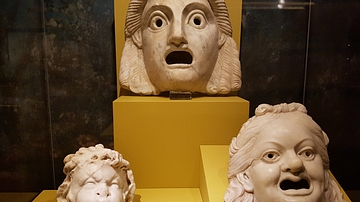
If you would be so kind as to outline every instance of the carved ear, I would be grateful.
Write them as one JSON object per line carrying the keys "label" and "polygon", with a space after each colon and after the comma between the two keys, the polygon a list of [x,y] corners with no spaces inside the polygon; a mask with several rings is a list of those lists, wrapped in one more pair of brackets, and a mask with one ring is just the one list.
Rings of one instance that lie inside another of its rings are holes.
{"label": "carved ear", "polygon": [[224,44],[226,42],[227,36],[228,35],[226,35],[220,31],[219,30],[218,45],[220,49]]}
{"label": "carved ear", "polygon": [[238,174],[237,175],[238,180],[239,180],[244,187],[245,191],[249,193],[253,193],[254,191],[253,183],[252,183],[251,179],[250,179],[247,171],[243,171],[245,172],[242,172]]}
{"label": "carved ear", "polygon": [[134,43],[138,48],[142,48],[142,40],[141,29],[139,29],[132,35],[132,39]]}

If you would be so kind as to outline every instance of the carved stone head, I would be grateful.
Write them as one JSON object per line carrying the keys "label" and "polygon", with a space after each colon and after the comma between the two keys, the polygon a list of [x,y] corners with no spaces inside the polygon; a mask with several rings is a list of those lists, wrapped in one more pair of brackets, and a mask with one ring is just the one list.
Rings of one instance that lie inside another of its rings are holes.
{"label": "carved stone head", "polygon": [[198,92],[210,94],[224,94],[241,89],[241,74],[239,56],[235,41],[231,37],[232,31],[225,0],[168,0],[164,1],[150,0],[130,0],[129,6],[126,18],[125,31],[126,40],[122,55],[119,76],[121,87],[130,90],[135,93],[148,95],[152,94],[156,95],[165,91],[183,91]]}
{"label": "carved stone head", "polygon": [[74,154],[67,155],[64,160],[65,165],[63,170],[66,175],[64,182],[59,187],[57,191],[57,202],[100,202],[104,201],[109,202],[132,202],[135,190],[135,185],[133,176],[129,162],[122,158],[122,155],[116,151],[104,148],[100,143],[94,147],[85,148],[81,148]]}
{"label": "carved stone head", "polygon": [[273,106],[266,104],[259,105],[255,112],[255,116],[249,119],[242,127],[237,137],[232,140],[229,153],[230,157],[228,171],[229,185],[224,198],[225,202],[254,202],[252,201],[265,202],[299,201],[306,202],[325,202],[344,201],[338,186],[329,175],[329,157],[327,151],[328,138],[324,131],[307,114],[307,110],[303,105],[296,103],[282,104]]}

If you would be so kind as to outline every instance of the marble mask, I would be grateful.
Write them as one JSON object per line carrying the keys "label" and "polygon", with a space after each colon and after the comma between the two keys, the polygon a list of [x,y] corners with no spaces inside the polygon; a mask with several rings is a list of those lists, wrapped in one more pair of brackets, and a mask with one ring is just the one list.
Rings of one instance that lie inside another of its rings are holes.
{"label": "marble mask", "polygon": [[121,87],[138,94],[155,95],[165,91],[181,91],[198,92],[210,94],[227,94],[232,91],[238,91],[241,86],[241,74],[239,56],[235,41],[231,38],[232,32],[227,10],[224,0],[168,0],[164,1],[154,0],[130,0],[125,27],[125,35],[126,39],[121,61],[119,76]]}
{"label": "marble mask", "polygon": [[135,185],[133,175],[130,169],[130,164],[116,151],[104,148],[100,143],[94,147],[84,148],[80,148],[75,154],[71,154],[65,157],[64,162],[65,163],[64,170],[66,177],[64,181],[57,190],[57,201],[60,202],[131,202],[133,199],[135,189]]}
{"label": "marble mask", "polygon": [[224,198],[225,202],[251,202],[255,201],[262,202],[325,202],[344,201],[342,195],[338,186],[328,173],[329,167],[329,159],[327,151],[328,137],[307,113],[306,109],[303,105],[296,103],[273,105],[262,104],[256,109],[255,116],[249,119],[242,127],[237,137],[232,140],[230,147],[230,156],[228,172],[229,185]]}

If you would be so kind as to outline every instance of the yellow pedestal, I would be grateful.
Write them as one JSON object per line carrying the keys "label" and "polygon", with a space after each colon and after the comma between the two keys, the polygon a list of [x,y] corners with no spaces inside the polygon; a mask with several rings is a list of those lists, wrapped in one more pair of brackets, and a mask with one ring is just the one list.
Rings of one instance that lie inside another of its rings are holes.
{"label": "yellow pedestal", "polygon": [[219,202],[223,201],[224,194],[227,188],[228,184],[227,176],[228,162],[229,158],[228,151],[229,146],[219,145],[203,145],[199,148],[201,149],[201,153],[200,188],[203,200],[203,202]]}
{"label": "yellow pedestal", "polygon": [[239,97],[207,97],[195,98],[191,100],[169,100],[169,98],[151,96],[147,97],[135,96],[122,96],[113,102],[114,124],[114,149],[122,153],[124,158],[130,161],[136,183],[138,188],[199,188],[200,154],[200,145],[209,144],[230,144],[232,137],[237,135],[243,123],[248,119],[249,109],[249,102]]}
{"label": "yellow pedestal", "polygon": [[[162,189],[138,189],[136,190],[133,202],[203,202],[201,196],[199,188],[164,188]],[[43,190],[32,202],[57,202],[56,197],[56,190]]]}
{"label": "yellow pedestal", "polygon": [[35,202],[57,202],[56,196],[56,192],[58,191],[54,190],[44,190],[32,201]]}
{"label": "yellow pedestal", "polygon": [[135,195],[133,202],[203,202],[202,198],[201,197],[200,190],[197,188],[162,188],[160,189],[137,189]]}

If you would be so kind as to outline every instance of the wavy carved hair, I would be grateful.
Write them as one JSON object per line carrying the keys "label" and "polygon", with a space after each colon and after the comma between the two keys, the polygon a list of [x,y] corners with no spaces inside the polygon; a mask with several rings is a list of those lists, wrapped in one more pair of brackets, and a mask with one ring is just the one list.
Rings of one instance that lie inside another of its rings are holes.
{"label": "wavy carved hair", "polygon": [[[262,104],[257,107],[255,111],[255,116],[251,117],[246,123],[244,123],[237,137],[232,139],[229,150],[230,157],[229,162],[228,173],[229,185],[225,193],[224,200],[226,202],[253,202],[257,201],[253,194],[246,192],[245,188],[237,178],[237,174],[244,172],[250,167],[253,159],[249,158],[252,149],[258,134],[262,131],[265,126],[269,124],[278,117],[290,113],[305,117],[298,122],[298,124],[302,124],[308,128],[314,136],[315,143],[320,148],[319,152],[323,162],[323,167],[326,172],[329,168],[329,158],[327,150],[327,147],[329,140],[325,132],[320,127],[311,117],[307,115],[307,110],[302,104],[296,103],[287,104],[283,103],[284,104],[274,105]],[[325,192],[325,196],[328,201],[335,202],[344,201],[339,188],[335,181],[331,177],[327,171],[325,174],[325,182],[328,182],[328,188]]]}
{"label": "wavy carved hair", "polygon": [[[220,49],[217,61],[211,77],[203,93],[214,94],[226,94],[232,91],[240,90],[241,84],[241,70],[239,58],[239,52],[236,44],[232,37],[232,29],[226,5],[224,0],[208,0],[209,3],[214,13],[220,31],[220,35],[224,35],[226,38],[225,42]],[[147,74],[145,67],[143,53],[141,49],[135,45],[132,39],[133,34],[141,27],[141,19],[143,10],[148,0],[130,0],[127,12],[125,26],[125,43],[121,60],[119,78],[121,86],[126,89],[139,94],[160,94],[159,90],[152,84]]]}
{"label": "wavy carved hair", "polygon": [[75,171],[81,167],[86,166],[91,163],[95,162],[100,161],[104,164],[111,166],[115,169],[125,173],[125,178],[119,186],[123,191],[124,195],[123,196],[125,202],[132,202],[134,196],[135,188],[134,178],[129,162],[122,158],[122,155],[116,151],[104,148],[103,144],[98,144],[88,148],[80,148],[75,154],[71,154],[67,155],[64,159],[64,165],[63,171],[66,176],[65,180],[63,182],[59,187],[57,191],[57,202],[75,202],[74,199],[76,196],[69,192],[72,180],[72,175]]}

